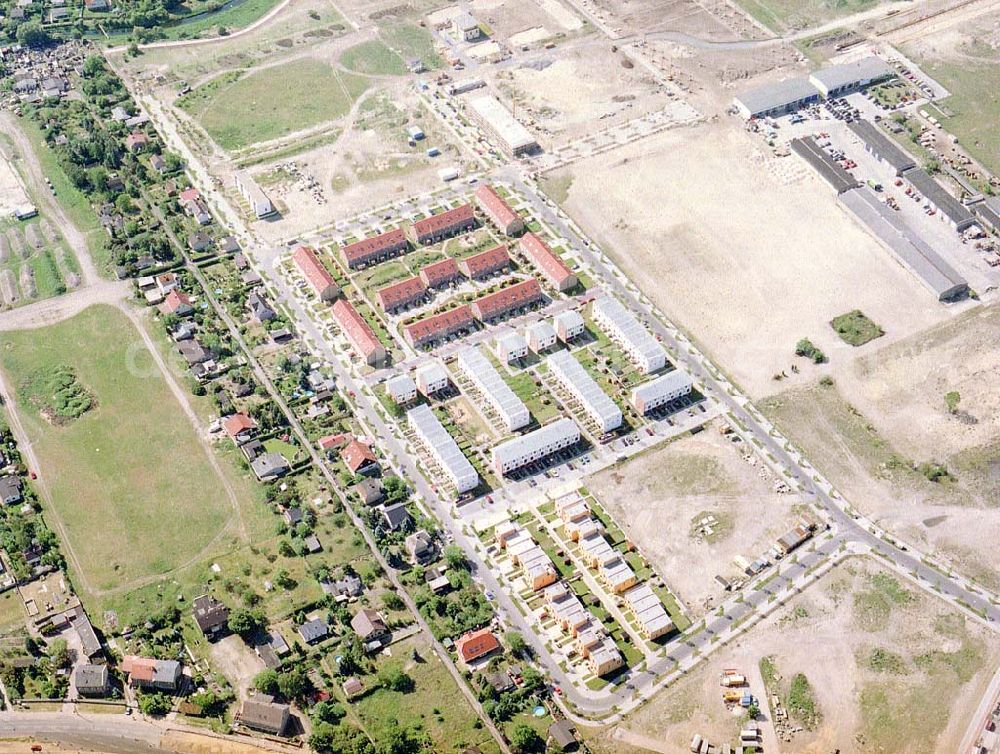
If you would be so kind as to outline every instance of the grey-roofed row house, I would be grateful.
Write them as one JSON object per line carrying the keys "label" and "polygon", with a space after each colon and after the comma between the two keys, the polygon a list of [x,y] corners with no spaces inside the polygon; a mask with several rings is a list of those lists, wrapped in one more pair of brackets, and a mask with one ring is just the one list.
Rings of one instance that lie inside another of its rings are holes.
{"label": "grey-roofed row house", "polygon": [[848,129],[863,143],[865,149],[876,158],[889,164],[894,170],[898,177],[906,171],[915,168],[917,164],[913,157],[908,154],[877,126],[867,119],[856,119],[847,124]]}

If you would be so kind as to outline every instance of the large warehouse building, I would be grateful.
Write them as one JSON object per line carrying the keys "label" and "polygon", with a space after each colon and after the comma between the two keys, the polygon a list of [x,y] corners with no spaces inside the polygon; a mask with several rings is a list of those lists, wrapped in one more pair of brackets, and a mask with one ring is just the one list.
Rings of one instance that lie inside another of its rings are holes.
{"label": "large warehouse building", "polygon": [[460,495],[477,487],[479,483],[479,477],[473,466],[462,452],[455,441],[443,426],[429,406],[419,405],[408,412],[407,416],[409,425],[424,446],[439,464]]}
{"label": "large warehouse building", "polygon": [[538,143],[530,133],[497,98],[491,95],[486,95],[468,101],[468,111],[472,119],[507,153],[515,157],[538,150]]}
{"label": "large warehouse building", "polygon": [[462,349],[457,353],[456,362],[458,368],[475,386],[481,395],[481,399],[499,415],[508,431],[514,431],[528,425],[532,417],[527,407],[514,393],[486,357],[475,346],[469,346]]}
{"label": "large warehouse building", "polygon": [[526,465],[543,459],[559,451],[576,445],[580,440],[581,435],[578,427],[572,419],[564,417],[529,433],[514,438],[494,447],[492,454],[493,467],[498,474],[506,475]]}
{"label": "large warehouse building", "polygon": [[623,417],[622,412],[569,351],[561,350],[548,357],[547,363],[551,374],[581,405],[588,416],[598,427],[602,435],[621,427]]}
{"label": "large warehouse building", "polygon": [[811,74],[809,80],[824,98],[836,98],[894,78],[896,74],[895,70],[883,60],[875,56],[868,56],[857,61],[825,67]]}

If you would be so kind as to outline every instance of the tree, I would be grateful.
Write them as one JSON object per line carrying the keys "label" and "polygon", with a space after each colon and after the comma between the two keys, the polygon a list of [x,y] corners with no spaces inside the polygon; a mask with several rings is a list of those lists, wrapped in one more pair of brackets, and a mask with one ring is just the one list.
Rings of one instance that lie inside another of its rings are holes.
{"label": "tree", "polygon": [[386,499],[386,503],[390,504],[403,501],[408,497],[409,491],[405,482],[400,477],[393,475],[383,478],[383,491]]}
{"label": "tree", "polygon": [[302,697],[309,689],[311,684],[303,671],[298,668],[279,674],[277,681],[278,688],[282,696],[290,700]]}
{"label": "tree", "polygon": [[27,21],[17,26],[16,38],[19,44],[33,48],[43,47],[51,43],[51,38],[47,31],[44,30],[38,21]]}
{"label": "tree", "polygon": [[152,716],[163,716],[171,711],[173,704],[171,698],[164,694],[156,693],[150,694],[142,694],[138,700],[140,711],[144,714]]}
{"label": "tree", "polygon": [[544,742],[535,730],[524,723],[520,723],[514,727],[510,737],[512,749],[518,754],[531,754],[535,752],[542,752],[544,749]]}
{"label": "tree", "polygon": [[53,640],[49,648],[48,654],[51,661],[56,668],[64,668],[69,666],[70,662],[68,647],[66,640],[61,638]]}
{"label": "tree", "polygon": [[752,702],[747,710],[747,719],[752,721],[757,719],[760,714],[760,707],[756,702]]}
{"label": "tree", "polygon": [[382,603],[384,608],[391,611],[403,609],[404,603],[401,597],[396,592],[385,592],[382,596]]}
{"label": "tree", "polygon": [[795,352],[796,356],[804,356],[812,359],[817,364],[825,362],[826,360],[825,354],[818,348],[807,338],[802,338],[796,343]]}
{"label": "tree", "polygon": [[523,671],[522,678],[522,688],[527,693],[533,693],[544,687],[544,679],[539,671],[532,667],[528,667]]}
{"label": "tree", "polygon": [[329,701],[321,701],[314,706],[311,713],[314,723],[326,723],[333,725],[340,722],[346,714],[343,706],[338,703]]}
{"label": "tree", "polygon": [[961,398],[959,391],[950,391],[945,394],[944,398],[947,408],[951,414],[956,414]]}
{"label": "tree", "polygon": [[309,739],[310,747],[319,752],[335,752],[339,754],[373,754],[374,749],[368,738],[359,728],[343,723],[335,726],[327,723],[320,723],[313,726],[313,732]]}
{"label": "tree", "polygon": [[506,634],[506,641],[510,651],[516,656],[524,656],[528,651],[528,646],[523,636],[519,632],[511,631]]}
{"label": "tree", "polygon": [[271,669],[266,669],[258,674],[254,679],[254,686],[259,692],[273,696],[279,694],[279,674],[275,671]]}
{"label": "tree", "polygon": [[394,663],[383,666],[378,672],[377,677],[380,684],[385,688],[389,690],[405,693],[412,691],[415,685],[411,677],[405,673],[400,665]]}
{"label": "tree", "polygon": [[451,568],[461,569],[465,570],[469,568],[469,564],[464,552],[459,546],[453,544],[445,547],[443,553],[444,558],[447,564]]}
{"label": "tree", "polygon": [[264,627],[264,617],[261,612],[236,608],[230,612],[228,620],[228,626],[229,630],[245,639]]}

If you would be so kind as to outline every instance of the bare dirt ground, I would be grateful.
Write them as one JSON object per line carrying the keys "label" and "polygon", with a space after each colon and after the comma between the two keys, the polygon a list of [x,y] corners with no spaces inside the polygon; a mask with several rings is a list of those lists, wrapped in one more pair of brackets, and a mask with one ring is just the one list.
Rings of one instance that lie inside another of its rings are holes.
{"label": "bare dirt ground", "polygon": [[942,306],[880,246],[835,205],[833,191],[799,161],[772,156],[731,118],[693,128],[672,130],[613,152],[583,160],[553,175],[554,179],[570,180],[566,209],[619,261],[628,275],[672,318],[692,333],[723,367],[754,397],[775,391],[774,375],[785,372],[791,382],[807,380],[818,368],[803,363],[798,378],[791,369],[795,342],[809,336],[835,363],[858,354],[829,327],[831,318],[859,307],[888,333],[867,348],[878,348],[950,317],[950,310]]}
{"label": "bare dirt ground", "polygon": [[0,215],[6,217],[13,214],[16,208],[29,203],[27,194],[15,170],[11,164],[6,154],[0,154]]}
{"label": "bare dirt ground", "polygon": [[569,4],[560,0],[541,0],[537,3],[530,0],[475,0],[471,4],[471,12],[488,25],[493,39],[505,41],[531,28],[542,26],[548,30],[548,35],[572,33],[584,28],[584,21],[572,8]]}
{"label": "bare dirt ground", "polygon": [[494,86],[501,91],[503,100],[516,102],[519,117],[540,137],[544,147],[553,148],[598,129],[620,124],[662,108],[668,103],[667,90],[642,67],[624,68],[622,55],[612,53],[606,39],[591,37],[578,43],[561,46],[551,54],[521,66],[497,69],[493,75]]}
{"label": "bare dirt ground", "polygon": [[254,651],[239,636],[231,635],[210,644],[210,654],[213,667],[219,670],[236,691],[237,697],[241,699],[245,699],[256,675],[265,669],[264,663]]}
{"label": "bare dirt ground", "polygon": [[[714,578],[717,573],[733,579],[741,573],[732,561],[737,554],[751,561],[768,550],[777,538],[793,527],[797,520],[796,509],[803,502],[797,495],[776,493],[773,478],[742,443],[735,444],[718,432],[718,421],[698,435],[684,437],[626,463],[607,470],[591,478],[588,486],[693,614],[702,615],[726,594]],[[707,537],[697,531],[696,523],[711,515],[718,522]]]}
{"label": "bare dirt ground", "polygon": [[595,754],[623,754],[644,750],[643,737],[660,744],[659,752],[684,752],[696,732],[717,746],[735,741],[743,718],[734,718],[722,704],[719,677],[725,667],[749,675],[752,694],[762,696],[759,659],[770,656],[778,675],[778,691],[785,696],[793,676],[802,672],[810,684],[820,720],[813,730],[802,731],[781,742],[781,752],[821,754],[838,749],[845,754],[914,751],[955,751],[967,720],[1000,659],[1000,643],[994,633],[966,619],[944,603],[889,574],[875,561],[851,558],[731,646],[719,652],[686,679],[648,703],[616,727],[601,731],[588,741]]}
{"label": "bare dirt ground", "polygon": [[590,8],[607,25],[612,26],[622,34],[641,34],[666,30],[681,32],[710,41],[730,41],[771,36],[759,27],[743,12],[723,2],[701,3],[690,0],[632,0],[624,4],[611,0],[588,0],[584,5]]}

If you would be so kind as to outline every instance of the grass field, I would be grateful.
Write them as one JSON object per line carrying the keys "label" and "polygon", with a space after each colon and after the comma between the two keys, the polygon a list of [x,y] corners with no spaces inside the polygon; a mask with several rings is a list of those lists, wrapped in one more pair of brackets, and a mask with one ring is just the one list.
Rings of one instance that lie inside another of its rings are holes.
{"label": "grass field", "polygon": [[434,39],[427,30],[411,24],[392,24],[380,29],[381,36],[391,48],[395,50],[403,59],[419,58],[427,69],[438,69],[444,67],[444,62],[434,49]]}
{"label": "grass field", "polygon": [[781,31],[789,29],[801,29],[870,9],[879,4],[879,0],[738,0],[738,4],[757,20],[774,31]]}
{"label": "grass field", "polygon": [[350,109],[352,104],[368,87],[363,77],[338,72],[328,64],[319,60],[303,59],[269,68],[244,76],[237,72],[225,74],[200,86],[178,101],[179,106],[196,118],[216,142],[224,149],[237,150],[253,144],[272,140],[344,116]]}
{"label": "grass field", "polygon": [[395,75],[404,75],[407,71],[402,58],[381,42],[376,40],[370,40],[349,48],[340,56],[340,63],[346,68],[361,74],[382,76]]}
{"label": "grass field", "polygon": [[833,328],[844,341],[853,346],[860,346],[884,335],[884,331],[875,323],[859,310],[855,310],[834,318],[830,323]]}
{"label": "grass field", "polygon": [[[17,395],[25,428],[32,437],[56,513],[69,531],[69,542],[91,586],[101,590],[124,585],[136,579],[169,571],[201,552],[227,523],[229,511],[223,487],[198,445],[195,434],[130,322],[116,309],[95,306],[68,321],[44,329],[3,334],[0,363]],[[94,405],[78,418],[56,425],[45,420],[33,404],[21,400],[22,387],[40,372],[63,366],[71,366],[80,385],[93,396]]]}

